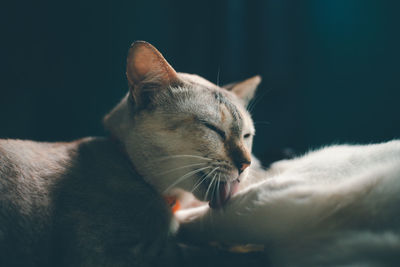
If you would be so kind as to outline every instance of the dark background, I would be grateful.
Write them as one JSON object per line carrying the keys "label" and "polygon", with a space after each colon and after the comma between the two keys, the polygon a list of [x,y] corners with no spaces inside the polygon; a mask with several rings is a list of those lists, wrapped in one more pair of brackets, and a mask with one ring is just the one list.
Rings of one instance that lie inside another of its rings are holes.
{"label": "dark background", "polygon": [[266,1],[227,0],[223,1],[101,1],[61,2],[49,1],[10,1],[3,3],[0,12],[1,36],[0,137],[53,141],[73,139],[89,135],[105,135],[101,123],[102,116],[111,109],[126,92],[125,61],[127,50],[133,40],[145,40],[155,45],[177,71],[199,74],[212,81],[222,84],[260,74],[264,77],[253,112],[257,128],[254,152],[265,160],[276,159],[284,148],[292,148],[298,152],[328,144],[345,142],[366,143],[383,141],[400,137],[399,99],[400,95],[399,67],[400,57],[400,20],[399,15],[400,1],[335,0],[295,1],[272,0]]}

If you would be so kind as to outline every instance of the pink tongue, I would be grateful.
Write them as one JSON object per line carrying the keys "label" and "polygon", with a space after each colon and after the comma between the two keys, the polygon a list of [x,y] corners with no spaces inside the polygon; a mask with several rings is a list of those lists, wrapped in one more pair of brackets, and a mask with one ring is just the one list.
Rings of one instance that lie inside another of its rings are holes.
{"label": "pink tongue", "polygon": [[235,181],[227,183],[228,182],[220,182],[220,184],[216,186],[215,191],[209,203],[209,206],[214,209],[217,209],[222,208],[231,197],[237,191],[239,183],[236,179]]}

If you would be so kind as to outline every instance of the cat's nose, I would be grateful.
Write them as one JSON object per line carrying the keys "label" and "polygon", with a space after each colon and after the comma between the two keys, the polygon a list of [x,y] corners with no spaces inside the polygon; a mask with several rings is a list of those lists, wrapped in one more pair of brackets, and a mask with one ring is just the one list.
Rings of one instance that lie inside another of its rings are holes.
{"label": "cat's nose", "polygon": [[240,175],[246,168],[248,168],[250,166],[251,162],[251,155],[249,151],[241,144],[236,144],[231,151],[232,154],[231,154],[234,166],[238,169]]}
{"label": "cat's nose", "polygon": [[246,161],[248,160],[241,162],[240,164],[239,173],[242,173],[245,169],[249,167],[251,163],[251,161]]}

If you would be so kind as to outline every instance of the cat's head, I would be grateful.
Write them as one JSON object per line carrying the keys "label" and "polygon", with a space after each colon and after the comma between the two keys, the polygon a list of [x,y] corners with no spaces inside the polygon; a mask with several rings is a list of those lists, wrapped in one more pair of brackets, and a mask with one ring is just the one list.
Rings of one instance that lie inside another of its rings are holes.
{"label": "cat's head", "polygon": [[261,80],[258,76],[222,88],[196,75],[177,73],[154,47],[148,43],[140,41],[134,43],[130,48],[127,60],[127,74],[130,90],[124,99],[105,117],[105,127],[122,143],[138,172],[161,193],[167,195],[174,189],[179,188],[193,193],[198,199],[209,201],[212,207],[221,207],[235,191],[239,181],[246,178],[251,159],[252,140],[255,133],[254,125],[246,107]]}

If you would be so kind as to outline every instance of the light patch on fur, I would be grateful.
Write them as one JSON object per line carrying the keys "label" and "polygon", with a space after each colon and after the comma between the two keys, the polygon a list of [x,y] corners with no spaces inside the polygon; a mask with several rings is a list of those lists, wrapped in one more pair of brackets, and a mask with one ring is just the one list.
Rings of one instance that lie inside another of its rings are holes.
{"label": "light patch on fur", "polygon": [[384,266],[400,262],[400,216],[398,210],[400,203],[400,139],[386,143],[370,145],[340,145],[328,147],[309,153],[301,157],[276,163],[267,171],[257,170],[249,172],[257,178],[248,178],[254,183],[248,183],[231,201],[221,214],[205,207],[201,210],[183,211],[178,218],[183,221],[182,230],[194,239],[230,242],[237,244],[266,244],[266,251],[274,266],[331,266],[360,264],[364,266]]}

